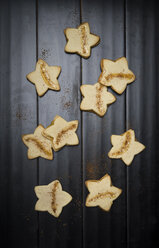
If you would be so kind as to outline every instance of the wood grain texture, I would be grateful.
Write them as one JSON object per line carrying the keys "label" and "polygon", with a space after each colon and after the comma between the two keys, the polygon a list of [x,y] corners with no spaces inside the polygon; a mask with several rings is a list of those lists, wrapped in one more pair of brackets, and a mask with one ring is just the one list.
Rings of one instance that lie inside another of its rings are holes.
{"label": "wood grain texture", "polygon": [[[39,58],[42,58],[51,65],[57,65],[63,67],[59,77],[59,81],[61,88],[61,92],[48,91],[43,97],[39,98],[39,122],[46,127],[49,125],[56,115],[59,115],[68,121],[77,120],[79,121],[79,126],[77,132],[80,140],[81,133],[80,108],[79,109],[80,101],[80,59],[78,55],[64,53],[66,41],[64,33],[64,29],[68,27],[75,27],[79,25],[80,21],[80,13],[79,2],[71,0],[67,1],[49,1],[39,0],[38,13],[38,34]],[[39,225],[40,235],[40,247],[82,247],[82,220],[81,193],[82,189],[81,178],[81,143],[79,146],[65,147],[58,152],[54,152],[54,161],[49,161],[41,159],[39,161],[39,185],[47,184],[56,179],[60,180],[64,190],[68,192],[72,195],[73,199],[70,204],[63,208],[63,210],[59,218],[57,219],[47,213],[40,213]]]}
{"label": "wood grain texture", "polygon": [[[116,102],[109,106],[106,115],[101,118],[93,113],[83,112],[83,158],[84,164],[83,168],[84,180],[95,179],[99,179],[107,173],[111,176],[113,184],[123,190],[122,194],[114,203],[110,211],[111,212],[105,212],[98,208],[84,208],[84,247],[103,247],[103,243],[108,247],[126,247],[126,195],[126,171],[125,166],[122,161],[109,159],[107,155],[111,147],[110,138],[112,134],[119,134],[123,132],[125,128],[125,94],[120,95],[120,96],[111,91],[109,87],[108,91],[112,92],[117,98]],[[101,72],[100,67],[100,63],[101,59],[105,58],[114,60],[120,57],[124,56],[124,1],[88,1],[90,0],[82,2],[82,22],[88,22],[90,25],[91,32],[100,36],[101,40],[100,44],[92,49],[91,57],[87,60],[82,59],[82,84],[92,84],[96,83]],[[87,196],[88,192],[84,186],[84,196]]]}
{"label": "wood grain texture", "polygon": [[159,174],[158,159],[157,155],[159,152],[158,138],[159,132],[159,118],[158,98],[159,94],[158,77],[159,65],[158,67],[159,41],[158,27],[159,21],[157,1],[143,1],[127,1],[126,14],[126,52],[129,63],[136,76],[136,81],[127,89],[127,128],[133,128],[136,133],[136,138],[146,146],[146,148],[141,154],[137,155],[132,164],[128,169],[128,181],[128,232],[129,246],[127,247],[134,248],[144,247],[147,248],[152,247],[156,248],[159,247],[158,231],[159,217],[159,197],[158,188]]}
{"label": "wood grain texture", "polygon": [[[159,248],[158,232],[159,218],[159,196],[158,189],[159,173],[158,160],[159,147],[158,143],[159,133],[159,114],[158,101],[159,93],[158,78],[159,34],[158,30],[159,20],[157,1],[118,0],[87,0],[69,1],[33,0],[24,1],[16,0],[6,0],[1,3],[0,14],[0,60],[1,64],[0,77],[0,113],[1,117],[0,128],[0,196],[1,200],[0,209],[0,230],[2,247],[46,248],[50,247],[63,248],[69,247],[88,248],[106,247],[111,248]],[[116,96],[116,102],[109,106],[106,115],[102,118],[93,113],[80,111],[80,103],[82,99],[80,92],[80,84],[92,84],[96,83],[101,72],[100,67],[101,58],[116,59],[125,55],[127,57],[130,69],[135,73],[136,79],[134,83],[130,84],[122,95],[115,94],[109,87],[108,91]],[[50,161],[41,158],[33,160],[27,160],[27,149],[20,138],[22,134],[33,133],[38,123],[47,127],[56,115],[60,115],[68,121],[77,119],[79,123],[78,134],[80,141],[79,146],[65,147],[58,152],[54,152],[54,160]],[[64,208],[59,218],[57,219],[45,212],[37,212],[33,210],[37,199],[34,192],[34,185],[45,185],[56,179],[60,180],[64,190],[70,193],[73,198],[72,202]],[[85,202],[88,191],[85,185],[85,180],[94,179],[99,179],[107,173],[111,176],[113,184],[123,190],[122,195],[113,204],[110,212],[104,212],[99,207],[91,208],[85,207]],[[92,33],[99,35],[101,39],[100,44],[92,49],[91,58],[82,60],[77,54],[68,54],[64,52],[66,41],[63,30],[68,27],[77,27],[81,22],[89,22]],[[136,156],[132,164],[128,168],[121,160],[109,159],[107,154],[111,147],[110,138],[112,134],[120,134],[130,128],[134,129],[138,140],[146,146],[146,150]],[[37,97],[35,86],[27,81],[26,75],[34,70],[37,58],[42,58],[50,65],[60,65],[62,69],[59,79],[61,91],[57,92],[49,90],[43,97]]]}
{"label": "wood grain texture", "polygon": [[34,89],[30,83],[26,80],[26,74],[30,72],[34,66],[36,57],[35,14],[35,1],[27,1],[27,2],[15,0],[16,1],[2,1],[0,11],[1,20],[0,41],[0,59],[1,63],[0,78],[1,83],[0,86],[0,114],[1,118],[0,127],[0,136],[1,144],[0,148],[1,154],[0,179],[1,205],[0,203],[1,223],[1,242],[4,247],[37,247],[37,215],[34,210],[34,203],[36,200],[34,193],[34,187],[37,183],[36,164],[36,160],[30,161],[27,158],[27,149],[21,139],[21,135],[25,133],[29,133],[33,132],[36,126],[36,120],[37,116],[36,109],[36,94]]}

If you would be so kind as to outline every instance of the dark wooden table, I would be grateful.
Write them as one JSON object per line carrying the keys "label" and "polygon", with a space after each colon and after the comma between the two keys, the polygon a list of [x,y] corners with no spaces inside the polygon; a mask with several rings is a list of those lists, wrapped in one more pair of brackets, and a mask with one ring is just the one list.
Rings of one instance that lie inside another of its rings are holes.
{"label": "dark wooden table", "polygon": [[[0,234],[2,247],[31,248],[64,248],[68,247],[85,248],[159,248],[159,110],[159,30],[159,9],[156,1],[120,0],[85,0],[81,1],[67,0],[54,0],[50,1],[42,0],[12,1],[6,0],[1,2],[0,13],[1,17],[0,46],[0,107],[1,119],[0,123],[1,143],[0,150],[1,154],[0,163]],[[81,102],[80,85],[97,83],[100,72],[100,62],[102,58],[115,59],[122,56],[126,56],[130,67],[136,76],[135,82],[128,86],[126,91],[121,95],[115,94],[117,101],[110,106],[105,116],[101,118],[92,113],[81,112],[79,107]],[[33,132],[38,123],[48,126],[56,114],[60,115],[68,121],[78,119],[79,123],[78,134],[81,145],[72,147],[64,147],[61,151],[54,153],[54,161],[49,161],[41,158],[33,160],[27,160],[27,149],[22,142],[20,135]],[[60,179],[64,189],[73,196],[72,202],[64,208],[62,214],[57,219],[45,212],[35,212],[34,207],[37,199],[34,192],[34,186],[47,184],[56,179]],[[110,212],[105,212],[98,208],[85,208],[85,198],[88,193],[84,182],[88,179],[98,179],[107,173],[111,175],[113,184],[123,190],[122,194],[114,203]],[[90,23],[91,32],[100,36],[101,40],[100,44],[92,50],[90,59],[81,59],[78,55],[66,54],[64,48],[66,42],[63,30],[67,27],[77,27],[80,23],[85,21]],[[147,147],[140,155],[136,156],[130,167],[126,167],[122,160],[112,160],[108,158],[107,154],[111,147],[110,138],[111,134],[120,134],[130,128],[134,129],[138,140]],[[43,97],[37,97],[35,87],[27,81],[26,74],[32,71],[38,58],[42,58],[51,65],[60,65],[62,70],[59,80],[61,87],[61,92],[48,91]]]}

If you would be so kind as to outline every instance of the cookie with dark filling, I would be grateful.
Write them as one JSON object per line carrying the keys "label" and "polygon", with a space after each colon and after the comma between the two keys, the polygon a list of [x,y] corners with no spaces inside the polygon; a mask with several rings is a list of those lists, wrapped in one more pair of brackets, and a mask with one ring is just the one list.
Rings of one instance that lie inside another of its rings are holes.
{"label": "cookie with dark filling", "polygon": [[114,95],[107,91],[107,87],[104,86],[99,83],[95,83],[94,85],[82,85],[80,88],[82,94],[84,98],[83,99],[80,105],[80,109],[86,111],[92,111],[102,117],[103,116],[104,116],[107,110],[108,106],[109,105],[113,103],[116,99]]}
{"label": "cookie with dark filling", "polygon": [[86,206],[89,207],[93,207],[98,206],[104,210],[105,211],[109,211],[112,205],[114,200],[117,199],[122,192],[122,190],[114,186],[112,186],[111,179],[111,177],[107,174],[98,180],[87,180],[85,183],[90,193],[88,195],[86,199]]}
{"label": "cookie with dark filling", "polygon": [[130,165],[131,164],[133,160],[135,155],[136,155],[145,149],[145,146],[139,142],[135,140],[135,134],[134,130],[130,129],[124,133],[120,135],[112,135],[111,138],[111,142],[113,146],[109,152],[108,155],[109,158],[113,158],[117,159],[119,158],[123,160],[123,161],[126,165]]}
{"label": "cookie with dark filling", "polygon": [[101,61],[101,69],[102,71],[98,80],[99,83],[108,87],[109,86],[116,92],[119,94],[122,94],[126,88],[128,84],[132,83],[135,79],[135,75],[134,74],[128,67],[128,63],[126,58],[124,57],[122,57],[114,61],[113,60],[103,59]]}
{"label": "cookie with dark filling", "polygon": [[39,198],[35,206],[35,210],[40,211],[47,211],[52,215],[55,217],[59,217],[60,213],[61,214],[63,207],[67,205],[72,199],[72,196],[68,193],[62,190],[62,188],[61,183],[57,180],[54,181],[47,185],[37,186],[34,188],[37,198]]}
{"label": "cookie with dark filling", "polygon": [[58,81],[57,79],[61,71],[61,67],[59,66],[49,66],[44,60],[40,59],[39,59],[36,64],[36,68],[35,71],[32,72],[27,75],[27,79],[32,83],[35,84],[38,95],[40,96],[44,95],[47,90],[50,89],[55,91],[59,91],[60,90],[60,86]]}
{"label": "cookie with dark filling", "polygon": [[64,31],[64,33],[66,37],[67,43],[65,47],[65,52],[70,53],[76,53],[83,57],[83,58],[87,58],[90,57],[91,53],[91,47],[97,46],[100,41],[100,37],[91,33],[90,34],[90,29],[89,24],[85,22],[86,23],[83,23],[76,28],[66,28]]}
{"label": "cookie with dark filling", "polygon": [[42,157],[46,159],[52,160],[53,159],[52,142],[51,140],[43,136],[42,134],[45,129],[44,128],[42,125],[39,125],[35,130],[33,134],[30,134],[22,135],[22,139],[24,143],[28,148],[28,159],[33,159],[38,157]]}
{"label": "cookie with dark filling", "polygon": [[78,145],[79,143],[78,137],[76,133],[76,131],[78,127],[78,121],[76,120],[68,122],[61,117],[57,115],[52,122],[50,126],[49,126],[43,131],[43,135],[48,138],[52,139],[52,146],[54,150],[55,151],[56,151],[60,150],[63,146],[68,145]]}

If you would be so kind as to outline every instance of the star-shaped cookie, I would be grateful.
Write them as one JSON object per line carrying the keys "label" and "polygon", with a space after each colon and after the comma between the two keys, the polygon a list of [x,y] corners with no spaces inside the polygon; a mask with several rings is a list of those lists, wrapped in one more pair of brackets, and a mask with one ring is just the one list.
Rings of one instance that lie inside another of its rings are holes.
{"label": "star-shaped cookie", "polygon": [[114,61],[106,59],[102,59],[101,62],[101,68],[102,72],[98,80],[100,83],[106,86],[111,86],[111,88],[119,94],[122,94],[125,89],[126,89],[127,85],[128,84],[129,84],[135,80],[135,76],[133,72],[130,69],[129,71],[127,59],[124,57],[122,57]]}
{"label": "star-shaped cookie", "polygon": [[43,126],[41,125],[39,125],[35,130],[33,134],[30,134],[22,135],[22,139],[24,143],[28,148],[28,159],[33,159],[38,157],[42,157],[46,159],[52,160],[53,159],[52,142],[50,139],[48,139],[42,135],[42,132],[45,130]]}
{"label": "star-shaped cookie", "polygon": [[119,158],[123,160],[123,161],[126,165],[130,165],[133,160],[135,155],[139,153],[145,149],[145,146],[139,142],[135,140],[135,135],[134,130],[130,129],[124,133],[120,135],[112,135],[111,138],[111,142],[113,146],[109,152],[108,154],[109,158],[113,158],[117,159]]}
{"label": "star-shaped cookie", "polygon": [[27,79],[34,84],[35,84],[38,95],[40,96],[44,95],[47,90],[49,89],[53,90],[58,91],[60,90],[60,86],[58,81],[57,79],[61,71],[61,67],[59,66],[50,66],[43,60],[41,59],[40,58],[36,64],[36,68],[35,71],[32,72],[27,75]]}
{"label": "star-shaped cookie", "polygon": [[41,186],[37,186],[34,188],[36,195],[39,199],[36,204],[35,206],[35,210],[40,211],[47,211],[52,215],[55,217],[57,217],[61,214],[63,207],[67,205],[72,199],[72,196],[68,193],[62,190],[62,187],[59,181],[57,180],[54,181],[50,183],[51,184]]}
{"label": "star-shaped cookie", "polygon": [[107,105],[108,105],[114,102],[116,99],[112,94],[107,91],[107,87],[104,86],[99,83],[95,83],[94,85],[82,85],[80,88],[81,92],[84,97],[81,103],[80,108],[82,110],[92,111],[99,115],[100,116],[104,116],[107,110]]}
{"label": "star-shaped cookie", "polygon": [[79,143],[78,137],[76,133],[75,132],[77,129],[78,125],[78,121],[76,120],[68,122],[61,117],[57,115],[52,122],[51,125],[44,130],[43,135],[47,137],[53,138],[52,140],[52,144],[54,151],[56,151],[60,150],[63,146],[68,145],[78,145]]}
{"label": "star-shaped cookie", "polygon": [[89,180],[85,182],[86,185],[90,193],[89,194],[86,199],[86,206],[89,207],[93,207],[98,206],[104,210],[107,211],[109,211],[112,205],[114,200],[119,197],[119,196],[122,192],[122,190],[116,187],[112,186],[111,179],[111,177],[107,174],[104,176],[99,180]]}
{"label": "star-shaped cookie", "polygon": [[88,23],[82,23],[82,24],[77,27],[79,28],[68,28],[64,30],[64,33],[66,37],[67,43],[65,47],[65,52],[72,53],[76,53],[85,58],[88,58],[91,54],[91,47],[93,47],[97,45],[100,41],[100,37],[96,35],[90,33],[90,28]]}

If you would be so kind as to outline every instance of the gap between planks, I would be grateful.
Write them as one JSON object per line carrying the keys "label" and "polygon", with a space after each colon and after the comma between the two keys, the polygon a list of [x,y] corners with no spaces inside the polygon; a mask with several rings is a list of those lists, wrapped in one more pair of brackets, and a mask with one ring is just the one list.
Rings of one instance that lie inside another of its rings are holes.
{"label": "gap between planks", "polygon": [[[129,167],[126,166],[126,198],[126,247],[129,248]],[[127,54],[127,45],[126,47],[127,39],[126,31],[127,25],[127,20],[126,16],[127,10],[127,0],[124,0],[124,55],[126,58]],[[127,131],[129,127],[128,124],[128,107],[127,109],[128,103],[128,92],[126,87],[125,94],[125,131]]]}
{"label": "gap between planks", "polygon": [[[84,192],[85,188],[84,175],[84,166],[83,149],[83,111],[79,111],[82,113],[80,113],[81,125],[81,175],[82,189],[81,193],[82,205],[81,203],[82,207],[82,213],[81,211],[82,219],[82,231],[81,229],[82,235],[82,248],[84,248],[85,247],[84,242],[84,224],[85,226],[84,218],[85,220],[84,215]],[[83,66],[83,62],[82,64],[83,60],[81,56],[80,57],[80,87],[82,84],[82,80],[83,82],[82,78],[83,72],[82,68]],[[82,22],[82,0],[79,0],[80,8],[80,25]],[[80,99],[80,103],[82,100],[82,94],[79,96],[81,96]]]}
{"label": "gap between planks", "polygon": [[[35,0],[35,10],[36,14],[35,12],[36,24],[36,63],[38,60],[38,53],[39,49],[38,38],[38,0]],[[39,217],[39,213],[37,210],[37,248],[41,247],[40,246],[40,230],[39,223],[40,225]],[[36,111],[37,113],[37,127],[39,124],[39,98],[38,93],[36,99],[37,107]],[[37,158],[37,185],[39,185],[39,158]]]}

